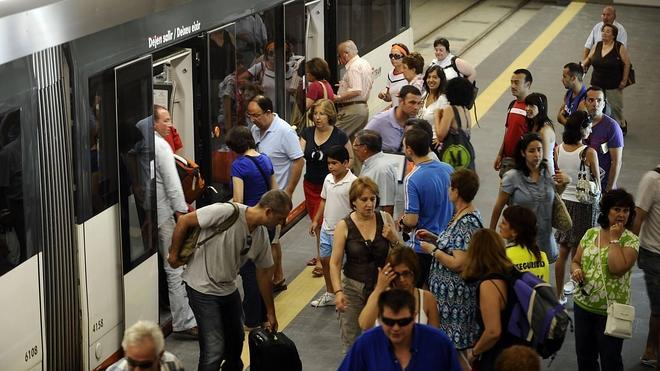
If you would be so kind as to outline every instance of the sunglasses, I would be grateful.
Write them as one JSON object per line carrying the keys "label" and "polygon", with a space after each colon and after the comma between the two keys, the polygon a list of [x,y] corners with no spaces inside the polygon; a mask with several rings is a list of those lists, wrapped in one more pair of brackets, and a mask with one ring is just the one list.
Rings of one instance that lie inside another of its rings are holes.
{"label": "sunglasses", "polygon": [[126,359],[129,366],[133,368],[145,369],[149,369],[153,367],[154,361],[149,360],[145,361],[138,361],[127,357]]}
{"label": "sunglasses", "polygon": [[398,319],[393,319],[385,317],[381,317],[380,321],[385,325],[392,327],[396,325],[399,325],[399,327],[403,327],[409,325],[414,319],[414,317],[409,317]]}
{"label": "sunglasses", "polygon": [[403,58],[404,56],[400,54],[391,54],[393,53],[389,54],[389,58],[392,59],[398,60]]}
{"label": "sunglasses", "polygon": [[246,238],[246,247],[242,248],[240,251],[240,255],[242,256],[246,255],[249,251],[251,247],[252,241],[252,236],[250,235],[249,234]]}

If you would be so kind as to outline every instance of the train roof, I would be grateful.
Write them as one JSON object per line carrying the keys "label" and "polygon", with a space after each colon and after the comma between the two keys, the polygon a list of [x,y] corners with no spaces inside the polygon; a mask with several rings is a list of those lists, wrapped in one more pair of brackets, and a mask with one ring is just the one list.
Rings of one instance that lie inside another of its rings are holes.
{"label": "train roof", "polygon": [[281,0],[259,0],[237,1],[215,0],[78,0],[6,0],[0,2],[0,55],[0,65],[51,47],[63,44],[128,22],[145,18],[156,13],[164,12],[174,16],[178,12],[192,13],[197,9],[207,9],[211,6],[218,11],[213,17],[219,21],[225,20],[229,21],[250,13],[268,8],[281,2]]}

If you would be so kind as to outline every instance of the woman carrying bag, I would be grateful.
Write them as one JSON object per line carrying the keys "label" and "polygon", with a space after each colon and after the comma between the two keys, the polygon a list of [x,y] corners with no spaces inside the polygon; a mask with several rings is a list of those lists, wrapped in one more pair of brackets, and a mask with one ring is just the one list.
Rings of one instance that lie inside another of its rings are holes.
{"label": "woman carrying bag", "polygon": [[575,344],[579,371],[601,370],[623,370],[622,353],[623,339],[621,333],[611,332],[611,326],[619,317],[618,330],[625,330],[625,322],[629,322],[628,331],[630,336],[635,309],[629,306],[631,290],[631,269],[637,259],[639,248],[639,238],[628,229],[632,226],[635,215],[635,206],[632,195],[621,189],[610,191],[604,194],[600,204],[601,214],[598,219],[599,226],[589,229],[581,240],[572,263],[572,278],[580,285],[574,297],[575,323]]}

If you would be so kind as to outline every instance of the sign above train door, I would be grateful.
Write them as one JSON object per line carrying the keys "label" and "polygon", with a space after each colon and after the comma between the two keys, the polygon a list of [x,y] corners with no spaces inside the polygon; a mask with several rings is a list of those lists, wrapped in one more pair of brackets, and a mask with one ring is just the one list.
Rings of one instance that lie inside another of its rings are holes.
{"label": "sign above train door", "polygon": [[147,43],[149,49],[155,49],[164,44],[172,42],[180,38],[184,37],[201,30],[201,22],[198,20],[194,20],[191,24],[174,26],[161,33],[156,34],[152,36],[147,37]]}

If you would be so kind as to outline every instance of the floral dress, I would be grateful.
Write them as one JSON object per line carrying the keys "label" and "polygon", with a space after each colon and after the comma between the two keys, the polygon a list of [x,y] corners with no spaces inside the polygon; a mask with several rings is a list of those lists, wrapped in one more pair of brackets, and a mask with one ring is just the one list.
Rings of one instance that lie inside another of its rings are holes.
{"label": "floral dress", "polygon": [[[471,348],[478,338],[479,328],[475,319],[477,307],[476,289],[477,283],[467,283],[459,275],[440,264],[437,260],[433,258],[429,278],[429,288],[437,300],[440,317],[440,329],[444,331],[458,350]],[[439,236],[436,245],[449,254],[454,250],[467,251],[472,234],[483,227],[480,213],[476,210],[464,215],[455,222],[450,224]]]}

